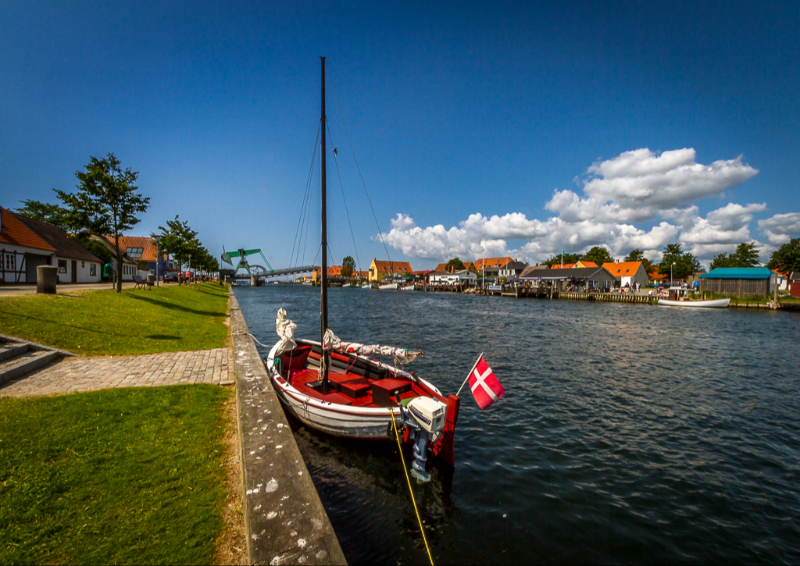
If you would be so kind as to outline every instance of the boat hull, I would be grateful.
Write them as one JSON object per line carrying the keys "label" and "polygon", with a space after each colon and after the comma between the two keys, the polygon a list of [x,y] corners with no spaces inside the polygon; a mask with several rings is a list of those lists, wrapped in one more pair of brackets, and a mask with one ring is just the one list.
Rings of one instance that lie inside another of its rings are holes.
{"label": "boat hull", "polygon": [[677,301],[665,299],[659,299],[658,306],[668,307],[689,308],[727,308],[730,302],[730,298],[723,299],[702,301]]}
{"label": "boat hull", "polygon": [[392,283],[390,284],[380,285],[378,290],[397,290],[400,286],[396,283]]}

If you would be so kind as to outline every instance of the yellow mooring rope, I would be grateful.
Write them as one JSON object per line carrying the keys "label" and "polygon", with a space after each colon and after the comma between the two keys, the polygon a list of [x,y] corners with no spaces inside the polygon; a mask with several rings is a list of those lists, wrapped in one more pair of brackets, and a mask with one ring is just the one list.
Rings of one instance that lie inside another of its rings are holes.
{"label": "yellow mooring rope", "polygon": [[393,429],[394,430],[400,454],[404,472],[406,477],[414,508],[419,524],[422,536],[431,565],[434,566],[434,564],[427,541],[421,519],[416,504],[412,488],[404,460],[398,431],[396,425],[392,408],[388,408],[392,419]]}

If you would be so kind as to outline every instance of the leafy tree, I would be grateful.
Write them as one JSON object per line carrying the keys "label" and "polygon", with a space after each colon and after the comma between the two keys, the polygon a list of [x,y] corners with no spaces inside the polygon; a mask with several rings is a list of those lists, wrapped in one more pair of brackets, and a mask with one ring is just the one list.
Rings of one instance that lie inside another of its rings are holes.
{"label": "leafy tree", "polygon": [[[581,258],[580,254],[575,254],[563,253],[563,260],[564,264],[576,263]],[[546,266],[551,267],[554,265],[561,265],[562,259],[562,254],[554,256],[543,263],[543,265],[548,265]]]}
{"label": "leafy tree", "polygon": [[45,203],[38,201],[29,199],[20,201],[24,206],[15,210],[15,212],[32,219],[49,223],[66,230],[71,227],[66,226],[66,217],[69,211],[56,204]]}
{"label": "leafy tree", "polygon": [[659,268],[661,274],[670,275],[670,267],[672,267],[672,276],[679,279],[687,277],[698,271],[701,267],[700,263],[694,255],[689,252],[683,252],[680,244],[670,244],[666,246]]}
{"label": "leafy tree", "polygon": [[145,212],[149,207],[149,197],[143,197],[135,184],[139,174],[129,168],[122,170],[120,162],[112,152],[103,159],[91,158],[84,171],[77,171],[75,175],[78,179],[77,193],[71,193],[55,190],[58,197],[65,205],[69,213],[69,223],[75,228],[84,228],[96,234],[109,235],[114,248],[118,267],[117,272],[116,291],[120,294],[122,287],[122,261],[123,251],[120,247],[119,238],[126,231],[131,229],[141,221],[136,215]]}
{"label": "leafy tree", "polygon": [[454,267],[455,270],[461,270],[465,269],[465,267],[462,261],[457,257],[450,259],[446,265],[448,267]]}
{"label": "leafy tree", "polygon": [[737,267],[753,267],[760,264],[758,247],[755,241],[748,243],[740,243],[734,252],[729,255],[725,253],[718,254],[711,263],[710,269]]}
{"label": "leafy tree", "polygon": [[650,273],[653,265],[652,261],[645,257],[643,251],[639,249],[633,249],[624,259],[625,262],[641,262],[645,268],[648,273]]}
{"label": "leafy tree", "polygon": [[604,263],[612,262],[614,261],[606,248],[598,246],[594,246],[580,259],[587,261],[593,262],[600,266]]}
{"label": "leafy tree", "polygon": [[719,268],[736,267],[733,265],[734,261],[733,255],[728,256],[728,254],[723,252],[714,257],[710,265],[710,269],[713,270]]}
{"label": "leafy tree", "polygon": [[351,256],[347,255],[342,261],[341,275],[344,277],[350,277],[354,273],[356,266],[355,260]]}
{"label": "leafy tree", "polygon": [[[167,228],[159,226],[160,234],[160,249],[164,252],[172,255],[180,268],[188,263],[190,255],[195,255],[201,246],[200,242],[197,238],[197,232],[191,229],[186,221],[180,221],[177,214],[175,219],[166,221]],[[151,238],[155,235],[151,233]]]}
{"label": "leafy tree", "polygon": [[800,238],[794,238],[781,246],[771,254],[770,260],[766,265],[771,269],[775,269],[784,273],[791,272],[800,272]]}
{"label": "leafy tree", "polygon": [[756,242],[754,241],[749,243],[740,243],[732,256],[737,263],[736,267],[751,267],[760,265],[759,252]]}

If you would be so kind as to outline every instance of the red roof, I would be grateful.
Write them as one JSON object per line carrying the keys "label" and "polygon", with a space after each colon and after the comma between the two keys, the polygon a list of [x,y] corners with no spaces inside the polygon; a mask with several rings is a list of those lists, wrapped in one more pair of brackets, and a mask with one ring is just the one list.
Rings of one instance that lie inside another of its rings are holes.
{"label": "red roof", "polygon": [[43,239],[25,225],[10,212],[0,207],[0,242],[44,250],[51,252],[57,251]]}
{"label": "red roof", "polygon": [[474,263],[475,268],[479,271],[481,271],[485,265],[486,268],[502,268],[506,266],[509,262],[514,261],[511,257],[507,257],[493,258],[488,258],[476,260]]}
{"label": "red roof", "polygon": [[[120,236],[120,247],[123,251],[143,249],[140,256],[138,252],[128,252],[130,259],[156,262],[157,249],[155,241],[151,238],[146,237]],[[106,237],[113,244],[115,238],[111,237]],[[167,254],[162,253],[162,257]]]}

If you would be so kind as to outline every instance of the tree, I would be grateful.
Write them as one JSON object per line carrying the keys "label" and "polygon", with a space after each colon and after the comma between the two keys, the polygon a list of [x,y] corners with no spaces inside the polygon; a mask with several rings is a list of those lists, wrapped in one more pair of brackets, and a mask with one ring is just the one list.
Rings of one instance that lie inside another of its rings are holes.
{"label": "tree", "polygon": [[355,271],[356,265],[355,261],[352,257],[348,255],[342,261],[341,275],[344,277],[351,277]]}
{"label": "tree", "polygon": [[783,273],[800,272],[800,238],[793,238],[772,253],[769,261],[767,267],[777,270]]}
{"label": "tree", "polygon": [[653,265],[651,260],[647,259],[644,255],[643,251],[639,249],[633,249],[624,259],[625,262],[641,262],[645,268],[648,273],[651,271]]}
{"label": "tree", "polygon": [[57,197],[65,204],[70,222],[74,228],[84,228],[95,234],[110,235],[118,267],[117,271],[116,292],[120,293],[122,288],[122,261],[123,251],[120,247],[119,240],[123,233],[131,229],[141,221],[136,215],[145,212],[149,207],[149,197],[143,197],[135,184],[139,174],[129,168],[122,170],[119,161],[113,153],[109,153],[104,159],[91,158],[84,171],[76,171],[75,175],[80,182],[74,194],[56,190]]}
{"label": "tree", "polygon": [[734,252],[729,255],[725,253],[718,254],[711,263],[710,269],[738,267],[753,267],[759,265],[759,252],[756,242],[740,243]]}
{"label": "tree", "polygon": [[[197,232],[191,229],[186,221],[181,222],[177,214],[175,219],[166,221],[167,228],[159,226],[160,234],[160,250],[173,256],[179,267],[188,264],[190,255],[196,255],[201,246],[200,242],[197,238]],[[151,233],[151,238],[155,235]]]}
{"label": "tree", "polygon": [[[580,260],[580,254],[575,254],[563,253],[563,261],[564,265],[572,263],[573,264]],[[554,256],[543,263],[543,265],[548,265],[546,266],[551,267],[554,265],[561,265],[562,259],[562,254]]]}
{"label": "tree", "polygon": [[15,210],[16,213],[32,219],[52,224],[66,230],[70,227],[65,226],[66,222],[67,210],[56,204],[43,203],[39,201],[29,199],[20,201],[24,206]]}
{"label": "tree", "polygon": [[614,261],[605,247],[595,246],[590,249],[582,258],[582,260],[587,261],[593,262],[600,266],[604,263],[608,263]]}
{"label": "tree", "polygon": [[740,243],[732,256],[737,264],[735,267],[752,267],[760,265],[759,252],[756,242],[754,241],[749,243]]}
{"label": "tree", "polygon": [[449,267],[454,267],[455,270],[461,270],[465,269],[463,262],[457,257],[450,259],[446,265],[449,269]]}
{"label": "tree", "polygon": [[683,252],[680,244],[670,244],[666,246],[659,268],[661,274],[670,275],[670,269],[672,266],[672,276],[679,279],[687,277],[700,269],[701,265],[695,256],[689,252]]}

